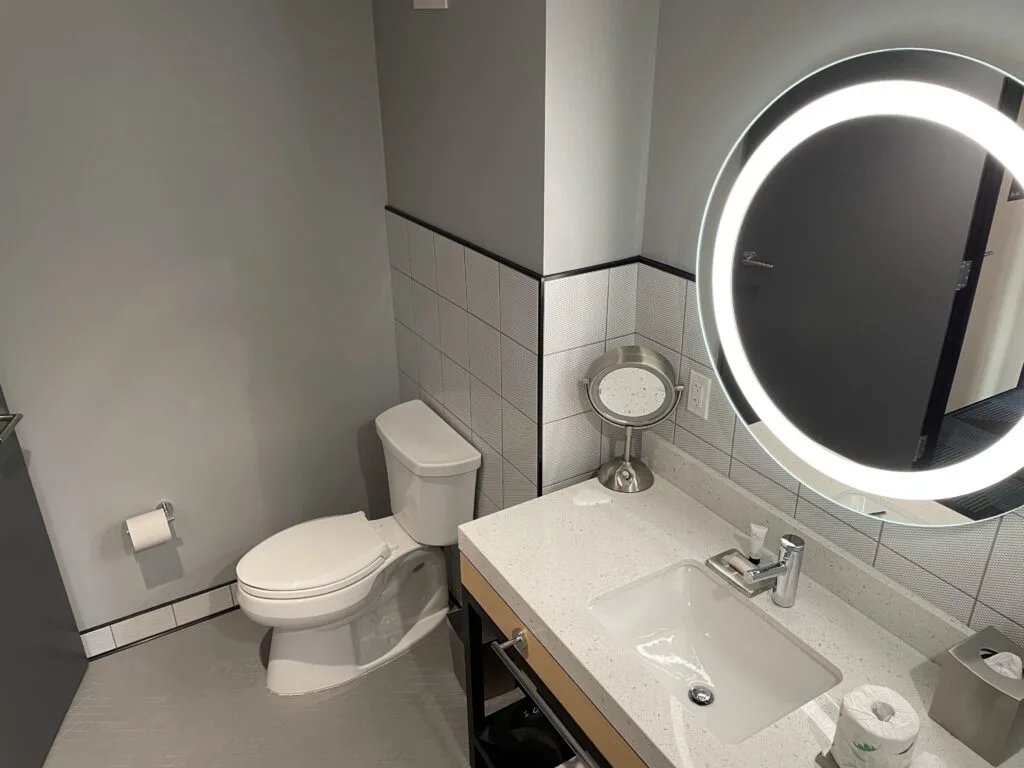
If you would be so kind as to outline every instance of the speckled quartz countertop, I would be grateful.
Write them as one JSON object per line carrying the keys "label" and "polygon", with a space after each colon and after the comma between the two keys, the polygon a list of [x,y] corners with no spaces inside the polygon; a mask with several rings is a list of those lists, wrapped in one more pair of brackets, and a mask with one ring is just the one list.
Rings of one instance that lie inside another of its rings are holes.
{"label": "speckled quartz countertop", "polygon": [[[651,490],[637,495],[613,494],[609,505],[577,506],[572,498],[584,487],[605,493],[595,479],[466,524],[459,529],[460,549],[648,765],[652,768],[812,768],[826,740],[808,713],[815,705],[799,709],[738,745],[723,744],[701,726],[700,713],[670,694],[631,650],[615,638],[590,614],[589,601],[681,560],[700,560],[737,545],[738,530],[659,476]],[[753,599],[755,605],[838,667],[844,673],[842,682],[816,701],[829,711],[828,697],[837,703],[847,691],[864,683],[884,684],[899,692],[917,709],[922,721],[920,748],[944,758],[949,768],[984,768],[988,764],[926,717],[940,670],[936,664],[804,575],[795,607],[784,610],[771,603],[768,592]],[[1019,754],[1002,768],[1024,767],[1024,758]]]}

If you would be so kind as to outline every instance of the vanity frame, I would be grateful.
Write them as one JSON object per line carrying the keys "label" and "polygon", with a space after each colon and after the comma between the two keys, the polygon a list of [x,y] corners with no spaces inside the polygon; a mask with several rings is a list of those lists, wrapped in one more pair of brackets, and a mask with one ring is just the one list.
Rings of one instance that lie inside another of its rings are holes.
{"label": "vanity frame", "polygon": [[506,653],[527,683],[516,684],[543,711],[547,707],[552,715],[547,717],[557,731],[560,725],[585,750],[595,765],[605,768],[648,768],[641,759],[495,590],[464,555],[459,554],[465,618],[462,626],[465,661],[469,744],[472,768],[512,768],[507,763],[492,755],[487,743],[480,738],[489,721],[485,715],[484,670],[486,655],[495,653],[491,643],[503,643],[517,636],[522,636],[521,651],[510,646]]}

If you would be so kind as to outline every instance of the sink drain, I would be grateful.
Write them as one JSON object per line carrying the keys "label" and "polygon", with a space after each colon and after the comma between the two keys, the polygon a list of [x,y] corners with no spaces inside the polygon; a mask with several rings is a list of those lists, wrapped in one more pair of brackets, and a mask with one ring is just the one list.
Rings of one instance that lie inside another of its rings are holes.
{"label": "sink drain", "polygon": [[711,705],[714,701],[714,694],[712,690],[702,685],[697,684],[690,687],[688,694],[690,700],[698,706],[704,707]]}

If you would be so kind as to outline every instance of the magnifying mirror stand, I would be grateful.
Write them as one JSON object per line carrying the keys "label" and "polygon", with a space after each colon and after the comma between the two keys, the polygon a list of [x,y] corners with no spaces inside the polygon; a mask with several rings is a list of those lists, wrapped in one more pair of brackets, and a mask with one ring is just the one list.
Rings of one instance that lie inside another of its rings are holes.
{"label": "magnifying mirror stand", "polygon": [[645,463],[636,458],[631,458],[634,427],[625,426],[625,447],[623,456],[613,458],[601,466],[597,476],[602,485],[614,491],[628,493],[641,492],[648,489],[653,485],[654,479],[653,473]]}

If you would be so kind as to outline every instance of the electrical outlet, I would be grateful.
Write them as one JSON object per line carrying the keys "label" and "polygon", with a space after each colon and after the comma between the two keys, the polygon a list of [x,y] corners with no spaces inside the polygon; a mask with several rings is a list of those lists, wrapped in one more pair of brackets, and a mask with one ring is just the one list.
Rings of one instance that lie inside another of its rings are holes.
{"label": "electrical outlet", "polygon": [[687,410],[704,420],[708,420],[709,412],[709,403],[711,391],[711,383],[710,378],[692,369],[690,373],[687,401]]}

